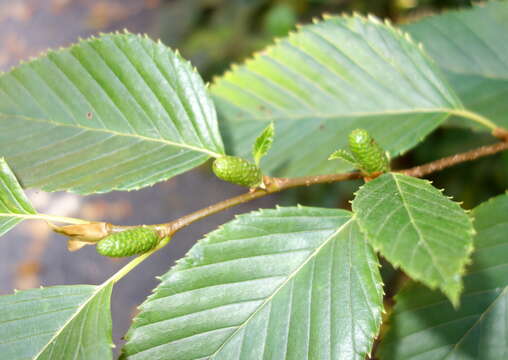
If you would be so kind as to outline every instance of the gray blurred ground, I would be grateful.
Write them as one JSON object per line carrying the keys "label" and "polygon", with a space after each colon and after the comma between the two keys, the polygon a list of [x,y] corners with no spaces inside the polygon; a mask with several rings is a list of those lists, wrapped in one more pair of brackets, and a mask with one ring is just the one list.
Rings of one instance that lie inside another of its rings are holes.
{"label": "gray blurred ground", "polygon": [[[160,5],[158,0],[125,0],[119,1],[75,0],[0,0],[0,70],[7,70],[23,59],[27,60],[48,48],[56,48],[69,45],[79,38],[102,32],[120,30],[125,28],[134,33],[143,32],[157,38],[156,20]],[[64,216],[80,217],[91,220],[102,220],[123,225],[166,222],[226,198],[240,193],[244,190],[217,180],[211,173],[207,164],[193,171],[152,187],[133,192],[116,192],[85,197],[66,193],[46,193],[33,189],[27,191],[38,211]],[[113,260],[99,256],[91,246],[74,253],[67,252],[64,238],[51,234],[44,222],[30,221],[22,224],[3,237],[0,242],[0,294],[7,294],[16,289],[69,284],[99,284],[121,267],[127,260]],[[193,244],[206,233],[232,218],[235,213],[245,212],[262,207],[272,207],[275,201],[273,197],[258,200],[200,221],[176,235],[171,244],[139,266],[114,287],[112,302],[114,343],[121,345],[121,338],[128,328],[137,307],[157,283],[155,276],[167,271],[177,258],[181,258]]]}

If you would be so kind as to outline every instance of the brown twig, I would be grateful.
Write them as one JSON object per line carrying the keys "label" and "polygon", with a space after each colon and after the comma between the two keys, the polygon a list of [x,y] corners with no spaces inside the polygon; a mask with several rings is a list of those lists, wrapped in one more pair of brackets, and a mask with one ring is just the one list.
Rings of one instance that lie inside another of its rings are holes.
{"label": "brown twig", "polygon": [[494,154],[508,149],[508,141],[504,142],[499,142],[495,144],[483,146],[466,152],[454,155],[437,160],[430,163],[399,171],[401,173],[415,177],[421,177],[437,171],[440,171],[444,169],[455,165],[461,163],[474,160],[478,158]]}
{"label": "brown twig", "polygon": [[[266,189],[258,189],[217,203],[192,213],[170,222],[156,225],[155,226],[161,233],[167,236],[171,236],[178,231],[187,226],[199,220],[232,207],[264,196],[282,191],[290,188],[343,181],[363,178],[362,174],[358,172],[353,172],[349,173],[320,175],[292,178],[279,178],[265,177]],[[426,164],[403,170],[397,172],[410,176],[421,177],[436,172],[463,162],[474,160],[478,158],[494,154],[508,149],[508,140],[494,144],[480,147],[476,149],[437,160]]]}
{"label": "brown twig", "polygon": [[505,129],[500,127],[496,127],[492,132],[492,135],[505,142],[507,142],[508,140],[508,130]]}
{"label": "brown twig", "polygon": [[295,187],[306,186],[343,181],[362,178],[362,174],[358,172],[352,172],[350,173],[321,175],[317,176],[311,176],[292,178],[286,178],[264,177],[264,182],[267,189],[258,189],[230,198],[194,212],[171,222],[157,225],[155,226],[167,236],[171,236],[176,232],[194,222],[232,207],[267,195]]}

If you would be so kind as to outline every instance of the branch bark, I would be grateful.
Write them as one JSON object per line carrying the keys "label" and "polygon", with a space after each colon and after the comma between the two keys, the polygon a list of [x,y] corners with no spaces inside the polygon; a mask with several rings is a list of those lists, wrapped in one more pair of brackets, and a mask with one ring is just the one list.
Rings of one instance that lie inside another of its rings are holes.
{"label": "branch bark", "polygon": [[467,152],[461,153],[440,159],[429,163],[404,170],[398,172],[415,177],[422,177],[431,173],[436,172],[463,162],[471,161],[479,158],[497,153],[508,149],[508,140],[506,141],[480,147]]}
{"label": "branch bark", "polygon": [[[336,182],[363,178],[365,176],[359,172],[349,172],[351,173],[333,174],[292,178],[287,178],[265,177],[266,189],[259,189],[219,202],[170,222],[156,225],[155,226],[160,232],[166,236],[171,236],[185,227],[199,220],[237,205],[271,194],[295,187]],[[490,145],[483,146],[469,151],[440,159],[426,164],[403,170],[395,171],[409,176],[422,177],[431,173],[442,170],[460,163],[471,161],[486,156],[508,150],[508,140]]]}
{"label": "branch bark", "polygon": [[358,172],[350,172],[352,173],[335,174],[331,174],[316,176],[311,176],[292,178],[263,177],[267,189],[259,189],[227,199],[187,215],[168,223],[155,225],[157,229],[167,236],[171,236],[176,232],[194,222],[232,207],[261,197],[291,188],[302,186],[308,186],[316,184],[330,183],[335,182],[362,178],[362,174]]}

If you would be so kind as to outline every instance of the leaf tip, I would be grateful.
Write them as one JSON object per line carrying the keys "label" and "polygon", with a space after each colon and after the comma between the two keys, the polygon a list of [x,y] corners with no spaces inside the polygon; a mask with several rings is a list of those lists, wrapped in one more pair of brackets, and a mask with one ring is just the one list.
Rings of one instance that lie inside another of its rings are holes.
{"label": "leaf tip", "polygon": [[449,298],[452,305],[455,310],[457,310],[460,306],[460,295],[454,295],[453,297]]}

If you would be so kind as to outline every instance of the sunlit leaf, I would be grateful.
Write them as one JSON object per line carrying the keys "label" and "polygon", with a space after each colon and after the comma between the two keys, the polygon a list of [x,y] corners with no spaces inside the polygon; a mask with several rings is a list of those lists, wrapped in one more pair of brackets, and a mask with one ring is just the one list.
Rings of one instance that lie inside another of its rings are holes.
{"label": "sunlit leaf", "polygon": [[273,175],[290,176],[316,174],[351,169],[350,164],[327,161],[328,155],[338,148],[345,148],[347,136],[354,128],[365,128],[392,156],[410,149],[446,119],[451,109],[461,108],[460,102],[445,82],[433,62],[407,34],[373,17],[347,17],[327,17],[322,21],[307,25],[258,54],[243,65],[234,67],[215,81],[211,88],[218,109],[224,136],[229,151],[241,156],[247,156],[256,135],[270,122],[274,121],[278,134],[271,151],[264,160],[264,168]]}

